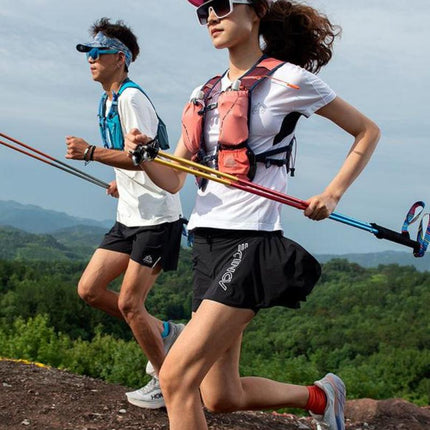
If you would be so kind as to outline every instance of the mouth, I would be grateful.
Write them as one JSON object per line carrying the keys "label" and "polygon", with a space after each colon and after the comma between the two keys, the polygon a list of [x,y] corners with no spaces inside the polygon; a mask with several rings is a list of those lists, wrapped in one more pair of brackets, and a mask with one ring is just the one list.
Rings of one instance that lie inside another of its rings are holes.
{"label": "mouth", "polygon": [[212,28],[210,31],[210,33],[211,37],[215,37],[220,34],[223,30],[219,28]]}

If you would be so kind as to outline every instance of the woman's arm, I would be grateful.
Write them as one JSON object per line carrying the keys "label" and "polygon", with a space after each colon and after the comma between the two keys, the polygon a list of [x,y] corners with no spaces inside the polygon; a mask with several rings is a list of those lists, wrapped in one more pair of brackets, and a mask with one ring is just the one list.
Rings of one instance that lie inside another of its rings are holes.
{"label": "woman's arm", "polygon": [[[176,193],[183,187],[186,177],[186,172],[181,171],[170,167],[159,164],[153,161],[144,161],[138,166],[147,173],[151,180],[159,187],[171,193]],[[146,144],[150,139],[146,136],[136,129],[132,129],[125,137],[125,152],[128,153],[133,152],[139,145]],[[177,145],[174,155],[182,158],[191,159],[192,154],[188,151],[183,143],[182,138],[180,138]]]}
{"label": "woman's arm", "polygon": [[307,200],[308,206],[304,213],[309,218],[315,220],[320,220],[326,218],[333,212],[339,201],[345,192],[358,176],[367,164],[377,144],[380,137],[380,130],[376,124],[352,106],[337,96],[334,100],[316,112],[318,114],[332,121],[355,138],[354,142],[343,164],[337,174],[321,194],[314,196]]}

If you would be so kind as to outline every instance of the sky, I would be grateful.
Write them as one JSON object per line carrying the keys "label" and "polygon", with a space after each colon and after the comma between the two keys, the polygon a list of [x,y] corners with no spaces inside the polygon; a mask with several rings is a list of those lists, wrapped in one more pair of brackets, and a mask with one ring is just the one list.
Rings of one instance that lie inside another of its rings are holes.
{"label": "sky", "polygon": [[[198,24],[194,8],[186,0],[125,0],[120,3],[112,0],[60,2],[52,0],[0,0],[0,131],[65,162],[65,135],[81,136],[91,143],[100,145],[97,117],[97,108],[102,87],[91,80],[85,56],[75,50],[76,44],[89,40],[89,26],[100,17],[124,20],[136,32],[142,53],[130,68],[130,77],[145,88],[167,126],[173,150],[179,135],[182,109],[192,89],[228,67],[227,53],[212,48],[206,29]],[[417,200],[430,201],[428,159],[430,128],[430,53],[428,49],[430,4],[427,0],[416,0],[412,3],[396,0],[365,0],[352,4],[343,0],[307,0],[310,4],[329,16],[332,22],[343,27],[342,37],[336,43],[332,60],[319,75],[335,92],[377,123],[382,130],[382,138],[369,165],[340,201],[336,212],[366,222],[373,222],[399,231],[408,208]],[[106,196],[103,189],[0,146],[0,200],[10,200],[68,213],[74,216],[103,220],[115,218],[116,200]],[[303,199],[322,192],[340,167],[352,143],[351,137],[328,121],[316,115],[299,122],[297,133],[298,146],[295,177],[290,180],[288,194]],[[400,245],[376,239],[372,234],[329,220],[314,222],[304,218],[302,212],[287,206],[283,212],[284,234],[316,253],[377,252],[387,250],[408,250]],[[77,161],[67,161],[106,182],[113,179],[112,169],[95,163],[85,166]],[[195,198],[194,179],[190,177],[181,193],[184,214],[189,217]],[[411,232],[415,237],[416,227],[412,226]]]}

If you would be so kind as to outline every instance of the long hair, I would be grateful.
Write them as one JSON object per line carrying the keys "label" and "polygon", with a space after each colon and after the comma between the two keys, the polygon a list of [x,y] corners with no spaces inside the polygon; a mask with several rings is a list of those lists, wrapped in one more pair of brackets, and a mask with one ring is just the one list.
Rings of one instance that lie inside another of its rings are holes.
{"label": "long hair", "polygon": [[326,16],[309,6],[285,0],[280,0],[273,2],[266,0],[253,0],[253,6],[261,20],[259,32],[264,41],[263,52],[272,57],[298,65],[314,73],[320,71],[321,67],[327,64],[332,57],[332,51],[334,40],[341,32],[341,27],[332,24]]}

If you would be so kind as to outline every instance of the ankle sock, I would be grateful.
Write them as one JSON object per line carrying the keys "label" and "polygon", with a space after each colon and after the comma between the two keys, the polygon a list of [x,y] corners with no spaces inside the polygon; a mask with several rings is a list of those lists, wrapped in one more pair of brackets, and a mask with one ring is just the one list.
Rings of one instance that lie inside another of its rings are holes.
{"label": "ankle sock", "polygon": [[163,332],[161,334],[162,338],[166,338],[169,335],[170,331],[170,327],[169,322],[165,321],[163,321]]}
{"label": "ankle sock", "polygon": [[315,414],[322,415],[324,414],[327,403],[327,400],[325,392],[322,389],[315,385],[305,387],[309,390],[309,398],[307,403],[305,409],[310,411]]}

